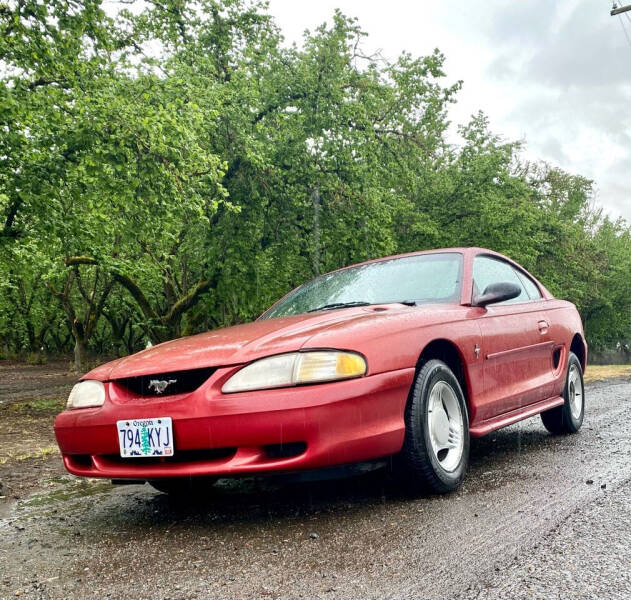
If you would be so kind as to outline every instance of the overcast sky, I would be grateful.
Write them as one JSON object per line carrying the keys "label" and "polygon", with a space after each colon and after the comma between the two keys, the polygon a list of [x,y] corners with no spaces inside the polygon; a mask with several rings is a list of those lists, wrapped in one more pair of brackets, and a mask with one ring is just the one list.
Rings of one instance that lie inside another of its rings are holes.
{"label": "overcast sky", "polygon": [[[546,160],[568,171],[594,179],[598,201],[612,217],[622,216],[631,222],[631,43],[627,40],[619,17],[610,17],[612,1],[608,0],[471,0],[433,2],[414,0],[270,0],[270,10],[288,41],[300,42],[303,30],[313,28],[331,17],[335,8],[357,18],[369,36],[363,44],[367,51],[381,49],[385,58],[393,58],[406,49],[414,55],[426,55],[437,47],[445,54],[447,81],[464,80],[457,104],[451,110],[451,120],[461,124],[480,109],[488,114],[493,130],[508,139],[520,139],[526,141],[528,158]],[[622,18],[631,41],[631,15],[629,11]]]}

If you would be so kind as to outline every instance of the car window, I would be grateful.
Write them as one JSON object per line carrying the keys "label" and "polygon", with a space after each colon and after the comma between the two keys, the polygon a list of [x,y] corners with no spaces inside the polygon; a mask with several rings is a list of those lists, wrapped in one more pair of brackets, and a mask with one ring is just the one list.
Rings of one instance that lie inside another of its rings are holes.
{"label": "car window", "polygon": [[474,269],[473,273],[474,285],[477,289],[479,294],[483,294],[488,285],[495,283],[504,282],[513,283],[519,287],[521,291],[520,295],[513,299],[497,304],[505,304],[529,301],[530,298],[524,287],[520,278],[514,268],[504,261],[487,256],[477,256],[474,261]]}
{"label": "car window", "polygon": [[517,270],[517,272],[531,300],[537,300],[542,298],[541,292],[538,287],[531,278],[524,273]]}
{"label": "car window", "polygon": [[409,301],[415,301],[419,303],[458,303],[460,299],[463,257],[461,253],[451,252],[402,257],[351,267],[323,275],[297,288],[282,301],[264,314],[261,318],[270,318],[303,313],[334,304],[354,303],[381,304]]}

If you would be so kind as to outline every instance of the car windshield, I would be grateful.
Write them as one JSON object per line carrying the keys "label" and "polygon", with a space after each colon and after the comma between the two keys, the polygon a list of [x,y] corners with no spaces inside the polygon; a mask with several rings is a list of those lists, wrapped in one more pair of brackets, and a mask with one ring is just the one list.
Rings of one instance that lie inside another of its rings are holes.
{"label": "car windshield", "polygon": [[264,319],[351,306],[394,303],[454,303],[460,299],[460,285],[462,277],[462,254],[454,252],[446,252],[395,258],[348,268],[323,275],[302,285],[277,304],[262,315]]}

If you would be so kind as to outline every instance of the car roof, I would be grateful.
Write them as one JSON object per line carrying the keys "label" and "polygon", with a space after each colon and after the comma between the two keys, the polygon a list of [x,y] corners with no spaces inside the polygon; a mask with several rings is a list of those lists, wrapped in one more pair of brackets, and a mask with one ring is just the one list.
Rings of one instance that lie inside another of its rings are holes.
{"label": "car roof", "polygon": [[442,248],[416,251],[381,257],[347,265],[322,274],[331,273],[358,266],[380,262],[395,259],[429,254],[448,253],[459,253],[464,255],[471,254],[486,254],[493,255],[513,263],[514,261],[503,255],[492,250],[479,247],[451,247],[447,248]]}

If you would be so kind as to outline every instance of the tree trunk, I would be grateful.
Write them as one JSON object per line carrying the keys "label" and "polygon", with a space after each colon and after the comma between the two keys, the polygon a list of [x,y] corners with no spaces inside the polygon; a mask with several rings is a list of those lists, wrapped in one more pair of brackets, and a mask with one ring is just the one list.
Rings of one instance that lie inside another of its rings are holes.
{"label": "tree trunk", "polygon": [[79,337],[75,337],[74,356],[74,370],[79,373],[84,373],[87,369],[87,350],[86,339]]}

